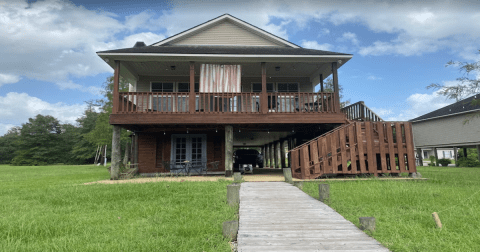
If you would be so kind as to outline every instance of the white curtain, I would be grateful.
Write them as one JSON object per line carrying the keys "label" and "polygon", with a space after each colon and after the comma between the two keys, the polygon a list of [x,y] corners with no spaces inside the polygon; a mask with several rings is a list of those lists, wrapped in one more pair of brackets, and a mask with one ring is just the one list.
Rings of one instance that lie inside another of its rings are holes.
{"label": "white curtain", "polygon": [[199,92],[208,93],[236,93],[241,92],[241,65],[229,65],[207,64],[201,64],[200,77]]}

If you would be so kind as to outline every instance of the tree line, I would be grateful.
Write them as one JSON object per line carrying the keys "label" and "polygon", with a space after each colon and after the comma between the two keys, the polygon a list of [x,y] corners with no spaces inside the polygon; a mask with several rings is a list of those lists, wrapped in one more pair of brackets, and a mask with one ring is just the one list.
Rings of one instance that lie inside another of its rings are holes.
{"label": "tree line", "polygon": [[[0,164],[23,165],[33,166],[38,165],[61,164],[93,164],[98,146],[107,145],[111,151],[113,125],[112,127],[109,123],[109,117],[112,111],[112,101],[113,77],[108,77],[103,86],[102,95],[101,99],[88,101],[86,110],[83,112],[82,116],[76,119],[76,124],[60,123],[58,119],[52,116],[38,114],[33,118],[29,118],[27,122],[19,126],[12,127],[6,134],[0,137]],[[122,129],[121,138],[122,147],[130,140],[130,132]],[[119,87],[120,91],[128,91],[128,83],[121,79]],[[110,157],[111,152],[107,150],[107,157]]]}

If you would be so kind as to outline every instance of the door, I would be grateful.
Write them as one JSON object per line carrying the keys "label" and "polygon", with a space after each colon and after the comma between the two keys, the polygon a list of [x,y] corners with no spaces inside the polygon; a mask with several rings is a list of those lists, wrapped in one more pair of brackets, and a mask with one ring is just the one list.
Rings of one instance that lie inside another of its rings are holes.
{"label": "door", "polygon": [[172,137],[172,154],[171,159],[176,168],[180,168],[185,165],[185,161],[189,161],[190,171],[200,173],[206,163],[206,135],[202,134],[173,134]]}

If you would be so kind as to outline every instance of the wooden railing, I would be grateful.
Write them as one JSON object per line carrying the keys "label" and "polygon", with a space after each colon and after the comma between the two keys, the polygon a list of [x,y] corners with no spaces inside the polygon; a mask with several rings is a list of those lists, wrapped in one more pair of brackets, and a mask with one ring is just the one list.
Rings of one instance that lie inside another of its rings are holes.
{"label": "wooden railing", "polygon": [[346,114],[347,115],[347,119],[351,120],[364,121],[383,121],[383,119],[366,106],[362,100],[358,102],[350,105],[344,108],[342,108],[342,112]]}
{"label": "wooden railing", "polygon": [[[244,93],[195,93],[195,113],[261,113],[261,106],[262,102],[267,103],[268,113],[337,113],[335,93],[301,93],[297,92],[293,93],[268,93],[266,101],[262,101],[262,97],[261,93],[246,92]],[[121,92],[119,95],[119,107],[116,113],[189,113],[190,93],[156,92]]]}
{"label": "wooden railing", "polygon": [[413,142],[412,128],[410,122],[353,122],[349,124],[341,126],[329,132],[291,150],[291,165],[293,177],[301,179],[314,179],[325,174],[372,174],[377,175],[380,173],[412,173],[416,172],[414,147]]}

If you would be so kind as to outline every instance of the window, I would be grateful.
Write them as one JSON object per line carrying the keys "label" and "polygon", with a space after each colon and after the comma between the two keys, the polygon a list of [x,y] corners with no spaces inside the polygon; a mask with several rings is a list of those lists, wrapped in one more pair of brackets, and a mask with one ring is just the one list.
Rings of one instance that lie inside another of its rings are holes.
{"label": "window", "polygon": [[[252,83],[252,92],[261,92],[262,90],[262,83]],[[267,92],[269,93],[274,92],[274,83],[266,83],[267,85]]]}
{"label": "window", "polygon": [[278,83],[278,92],[298,92],[299,90],[298,83]]}
{"label": "window", "polygon": [[174,83],[172,82],[152,82],[151,85],[151,91],[154,92],[173,92],[174,90]]}
{"label": "window", "polygon": [[[178,83],[178,92],[190,92],[190,83],[186,82],[182,82]],[[199,92],[199,83],[195,83],[195,88],[194,92]]]}
{"label": "window", "polygon": [[206,135],[202,134],[172,134],[171,160],[172,164],[177,167],[181,167],[182,163],[187,160],[188,160],[193,167],[203,164],[207,161],[206,152]]}
{"label": "window", "polygon": [[428,158],[428,152],[426,151],[424,151],[424,158]]}

